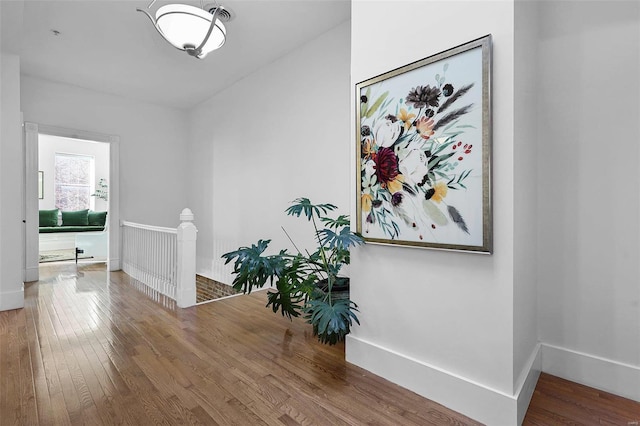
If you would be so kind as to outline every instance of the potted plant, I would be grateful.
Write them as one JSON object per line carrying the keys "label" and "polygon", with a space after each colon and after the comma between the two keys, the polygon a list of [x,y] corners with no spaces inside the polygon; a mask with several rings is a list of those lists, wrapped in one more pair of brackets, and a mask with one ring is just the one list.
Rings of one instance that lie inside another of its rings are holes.
{"label": "potted plant", "polygon": [[350,263],[350,248],[363,242],[362,237],[351,231],[349,217],[341,214],[335,219],[326,215],[337,208],[334,204],[312,204],[308,198],[297,198],[286,211],[288,215],[297,217],[304,216],[313,226],[314,238],[318,246],[312,254],[308,251],[301,252],[292,241],[297,253],[291,253],[286,249],[282,249],[276,254],[264,254],[271,240],[260,240],[255,244],[224,254],[225,264],[233,262],[234,288],[245,293],[250,293],[254,287],[261,288],[268,282],[273,287],[267,291],[267,305],[275,312],[281,311],[282,315],[290,319],[302,315],[313,327],[313,331],[320,341],[332,345],[343,340],[350,330],[353,321],[360,323],[355,313],[359,310],[344,289],[349,279],[339,275],[342,266]]}
{"label": "potted plant", "polygon": [[105,178],[101,178],[98,183],[98,188],[96,188],[95,193],[94,193],[89,196],[94,196],[99,199],[106,201],[108,201],[108,186],[107,182]]}

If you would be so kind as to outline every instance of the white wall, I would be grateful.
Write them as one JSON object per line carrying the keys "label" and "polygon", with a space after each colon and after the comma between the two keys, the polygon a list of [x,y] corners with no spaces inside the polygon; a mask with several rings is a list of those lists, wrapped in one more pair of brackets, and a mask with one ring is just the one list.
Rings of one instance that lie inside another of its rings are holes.
{"label": "white wall", "polygon": [[487,255],[368,245],[354,252],[351,270],[352,297],[360,305],[362,326],[354,329],[347,342],[347,359],[391,380],[488,424],[512,424],[516,422],[514,342],[514,183],[514,2],[477,1],[467,2],[435,1],[411,2],[385,1],[353,1],[352,6],[352,84],[491,33],[493,37],[493,213],[494,255]]}
{"label": "white wall", "polygon": [[24,232],[23,217],[23,180],[22,165],[24,164],[21,128],[20,101],[19,86],[20,88],[19,59],[16,55],[2,53],[0,57],[0,191],[1,195],[0,200],[0,311],[19,308],[24,305],[23,281]]}
{"label": "white wall", "polygon": [[294,198],[307,197],[316,203],[327,202],[337,204],[343,213],[348,213],[350,192],[349,187],[350,153],[353,148],[350,136],[349,107],[349,23],[346,22],[233,85],[195,109],[191,114],[190,181],[194,183],[189,194],[189,203],[193,209],[198,229],[198,273],[229,284],[233,279],[220,257],[223,253],[255,242],[259,239],[273,239],[272,249],[292,248],[280,227],[284,226],[299,246],[311,245],[311,226],[306,220],[287,217],[284,212]]}
{"label": "white wall", "polygon": [[[537,191],[537,148],[540,135],[537,111],[537,98],[538,94],[537,67],[539,62],[537,49],[538,31],[538,2],[528,1],[515,1],[514,6],[514,27],[515,31],[514,48],[514,174],[514,298],[513,302],[514,322],[514,359],[513,363],[514,391],[523,394],[519,400],[520,413],[524,413],[534,389],[541,367],[541,359],[538,347],[537,318],[537,264],[538,231],[537,210],[538,206]],[[494,123],[501,118],[495,116]]]}
{"label": "white wall", "polygon": [[120,219],[162,226],[177,226],[181,210],[186,207],[187,197],[185,189],[189,185],[186,177],[187,143],[186,112],[144,103],[63,84],[56,83],[23,75],[21,82],[22,105],[25,121],[54,126],[120,136]]}
{"label": "white wall", "polygon": [[[39,210],[55,209],[54,177],[55,167],[55,157],[56,153],[69,153],[94,157],[94,173],[91,193],[94,193],[98,182],[101,178],[105,178],[109,183],[109,144],[105,143],[66,138],[41,134],[38,140],[39,145],[38,154],[38,170],[44,172],[44,183],[43,192],[44,198],[39,200]],[[106,211],[108,207],[108,202],[96,197],[91,197],[92,207],[93,211]]]}
{"label": "white wall", "polygon": [[540,234],[538,259],[539,295],[539,334],[543,345],[543,369],[553,374],[640,400],[640,225],[640,147],[640,4],[636,2],[565,2],[541,2],[539,41],[538,121],[540,131],[538,141],[538,225]]}

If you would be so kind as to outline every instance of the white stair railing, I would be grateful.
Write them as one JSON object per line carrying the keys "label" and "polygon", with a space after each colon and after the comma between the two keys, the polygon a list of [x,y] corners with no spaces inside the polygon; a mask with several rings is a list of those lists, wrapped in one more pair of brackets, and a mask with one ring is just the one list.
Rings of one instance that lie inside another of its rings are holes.
{"label": "white stair railing", "polygon": [[185,308],[196,304],[196,273],[195,269],[197,229],[192,222],[194,217],[191,211],[185,207],[180,216],[181,223],[176,229],[147,225],[124,221],[121,222],[122,234],[122,270],[133,278],[164,295],[176,301],[178,307]]}

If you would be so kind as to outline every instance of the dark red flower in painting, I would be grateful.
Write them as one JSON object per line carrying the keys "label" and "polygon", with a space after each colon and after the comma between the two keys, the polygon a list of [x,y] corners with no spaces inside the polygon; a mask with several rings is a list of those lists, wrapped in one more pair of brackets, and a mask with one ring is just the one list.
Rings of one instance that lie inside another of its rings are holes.
{"label": "dark red flower in painting", "polygon": [[374,160],[376,165],[375,166],[376,174],[379,182],[386,183],[394,180],[399,173],[398,166],[398,160],[393,150],[394,149],[384,147],[379,149]]}

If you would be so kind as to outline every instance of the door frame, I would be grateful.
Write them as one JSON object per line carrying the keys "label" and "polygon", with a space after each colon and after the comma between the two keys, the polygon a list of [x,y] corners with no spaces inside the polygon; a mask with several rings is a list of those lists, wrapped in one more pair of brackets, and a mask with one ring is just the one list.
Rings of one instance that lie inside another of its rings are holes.
{"label": "door frame", "polygon": [[109,143],[109,173],[108,230],[109,234],[107,267],[109,271],[121,270],[119,219],[120,214],[119,179],[119,136],[39,124],[25,121],[24,126],[25,156],[25,217],[26,221],[25,232],[25,257],[24,274],[26,282],[37,281],[39,277],[39,247],[38,227],[39,223],[38,186],[38,140],[40,134],[105,143]]}

